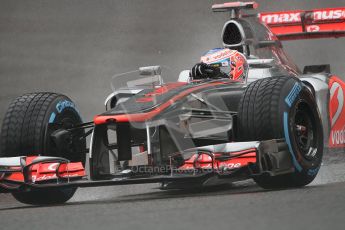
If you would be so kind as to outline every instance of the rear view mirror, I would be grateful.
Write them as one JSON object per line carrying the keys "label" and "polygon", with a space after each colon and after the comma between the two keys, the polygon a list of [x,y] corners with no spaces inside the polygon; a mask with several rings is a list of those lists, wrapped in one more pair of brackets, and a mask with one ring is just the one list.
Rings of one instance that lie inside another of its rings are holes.
{"label": "rear view mirror", "polygon": [[150,76],[155,75],[161,75],[161,67],[159,66],[147,66],[145,67],[140,67],[139,69],[140,75]]}

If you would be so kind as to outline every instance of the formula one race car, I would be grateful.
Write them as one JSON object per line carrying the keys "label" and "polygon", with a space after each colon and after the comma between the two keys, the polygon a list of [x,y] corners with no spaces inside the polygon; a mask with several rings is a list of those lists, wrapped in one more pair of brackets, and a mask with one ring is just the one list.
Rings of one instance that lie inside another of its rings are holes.
{"label": "formula one race car", "polygon": [[[330,65],[306,66],[302,74],[283,52],[281,41],[300,39],[339,37],[345,36],[345,8],[327,9],[307,11],[293,11],[244,15],[241,10],[257,8],[256,2],[234,2],[214,5],[212,9],[217,12],[230,12],[231,19],[225,23],[222,34],[223,46],[241,52],[247,58],[249,66],[247,80],[243,82],[227,78],[191,80],[187,70],[181,73],[177,83],[163,83],[164,70],[158,66],[144,67],[138,70],[115,76],[113,80],[114,91],[106,100],[106,112],[95,117],[93,122],[83,123],[75,104],[68,97],[54,93],[32,93],[18,97],[11,103],[3,121],[1,133],[0,192],[12,193],[18,201],[29,204],[53,204],[66,202],[72,197],[78,187],[87,187],[150,183],[160,183],[162,189],[183,189],[191,187],[229,183],[253,178],[259,186],[269,189],[305,186],[313,181],[319,171],[325,150],[330,148],[342,151],[345,145],[345,114],[344,101],[345,83],[338,77],[330,74]],[[91,136],[88,148],[87,136]]]}

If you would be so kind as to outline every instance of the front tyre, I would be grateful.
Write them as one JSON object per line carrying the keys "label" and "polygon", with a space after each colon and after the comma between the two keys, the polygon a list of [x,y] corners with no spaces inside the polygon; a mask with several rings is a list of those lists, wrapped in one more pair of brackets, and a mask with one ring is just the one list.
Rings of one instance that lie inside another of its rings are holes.
{"label": "front tyre", "polygon": [[[66,158],[73,162],[83,162],[86,157],[79,153],[86,149],[86,144],[85,140],[73,141],[66,151],[66,146],[61,147],[55,146],[50,137],[51,133],[55,130],[48,129],[48,124],[54,123],[59,124],[65,128],[70,128],[83,122],[73,102],[67,97],[61,94],[42,92],[44,93],[34,93],[26,94],[17,98],[11,103],[3,121],[1,132],[1,146],[0,157],[28,156],[33,155],[53,156]],[[58,189],[24,192],[19,192],[13,193],[14,198],[23,203],[38,205],[63,203],[69,200],[74,194],[77,189]],[[65,149],[62,153],[60,149]]]}
{"label": "front tyre", "polygon": [[290,174],[275,176],[262,175],[253,179],[262,187],[270,189],[274,188],[293,187],[305,186],[313,181],[317,174],[321,165],[323,153],[323,134],[322,123],[313,94],[310,91],[299,79],[292,77],[273,77],[271,78],[261,79],[250,84],[245,91],[239,105],[238,122],[239,141],[258,141],[274,139],[285,139],[290,151],[295,172]]}

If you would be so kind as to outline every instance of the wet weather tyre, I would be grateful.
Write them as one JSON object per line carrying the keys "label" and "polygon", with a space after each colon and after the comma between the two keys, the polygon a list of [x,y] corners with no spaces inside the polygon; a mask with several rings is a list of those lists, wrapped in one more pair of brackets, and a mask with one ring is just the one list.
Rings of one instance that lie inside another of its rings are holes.
{"label": "wet weather tyre", "polygon": [[249,85],[244,92],[238,108],[238,137],[239,141],[257,141],[275,139],[285,139],[288,146],[295,172],[277,176],[270,176],[267,174],[263,174],[254,178],[258,185],[264,188],[269,189],[305,186],[313,181],[317,174],[321,165],[323,154],[323,134],[322,123],[315,99],[311,92],[298,78],[284,76],[280,77],[274,77],[257,80]]}
{"label": "wet weather tyre", "polygon": [[52,189],[39,191],[21,192],[12,193],[13,197],[18,201],[25,204],[36,205],[47,205],[62,204],[66,202],[72,198],[76,191],[76,189],[74,188],[70,188],[66,189]]}
{"label": "wet weather tyre", "polygon": [[[26,94],[17,98],[11,103],[3,120],[1,131],[1,146],[0,157],[12,157],[19,156],[42,155],[63,157],[75,162],[79,161],[83,162],[85,157],[79,153],[87,147],[84,139],[71,144],[70,151],[59,152],[59,148],[51,141],[50,135],[54,130],[48,129],[48,124],[52,123],[61,124],[65,129],[83,122],[73,102],[67,97],[63,95],[54,93],[43,92],[41,93],[34,93]],[[69,200],[74,194],[77,189],[51,189],[47,190],[13,193],[14,198],[23,203],[38,205],[63,203]]]}

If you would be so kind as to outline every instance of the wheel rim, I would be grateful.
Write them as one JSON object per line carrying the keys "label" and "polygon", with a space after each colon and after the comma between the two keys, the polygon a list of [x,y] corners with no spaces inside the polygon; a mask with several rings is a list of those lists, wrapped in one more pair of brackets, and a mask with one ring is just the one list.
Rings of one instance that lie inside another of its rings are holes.
{"label": "wheel rim", "polygon": [[[48,145],[47,148],[48,148],[47,152],[48,152],[54,156],[61,157],[68,159],[74,162],[84,161],[83,160],[78,153],[82,150],[78,147],[79,143],[83,143],[82,139],[79,141],[75,139],[72,140],[74,144],[70,143],[69,144],[68,146],[64,146],[64,151],[61,152],[54,142],[50,140]],[[67,109],[61,113],[59,117],[57,117],[56,122],[56,123],[60,124],[62,128],[67,129],[71,128],[75,125],[80,123],[79,116],[74,113],[76,112]],[[58,129],[54,130],[50,130],[48,134],[49,137],[50,135]]]}
{"label": "wheel rim", "polygon": [[296,110],[294,118],[293,131],[295,141],[300,152],[303,158],[308,161],[313,161],[317,158],[318,148],[317,141],[318,143],[317,128],[315,121],[315,118],[308,105],[308,104],[302,101],[296,105]]}

